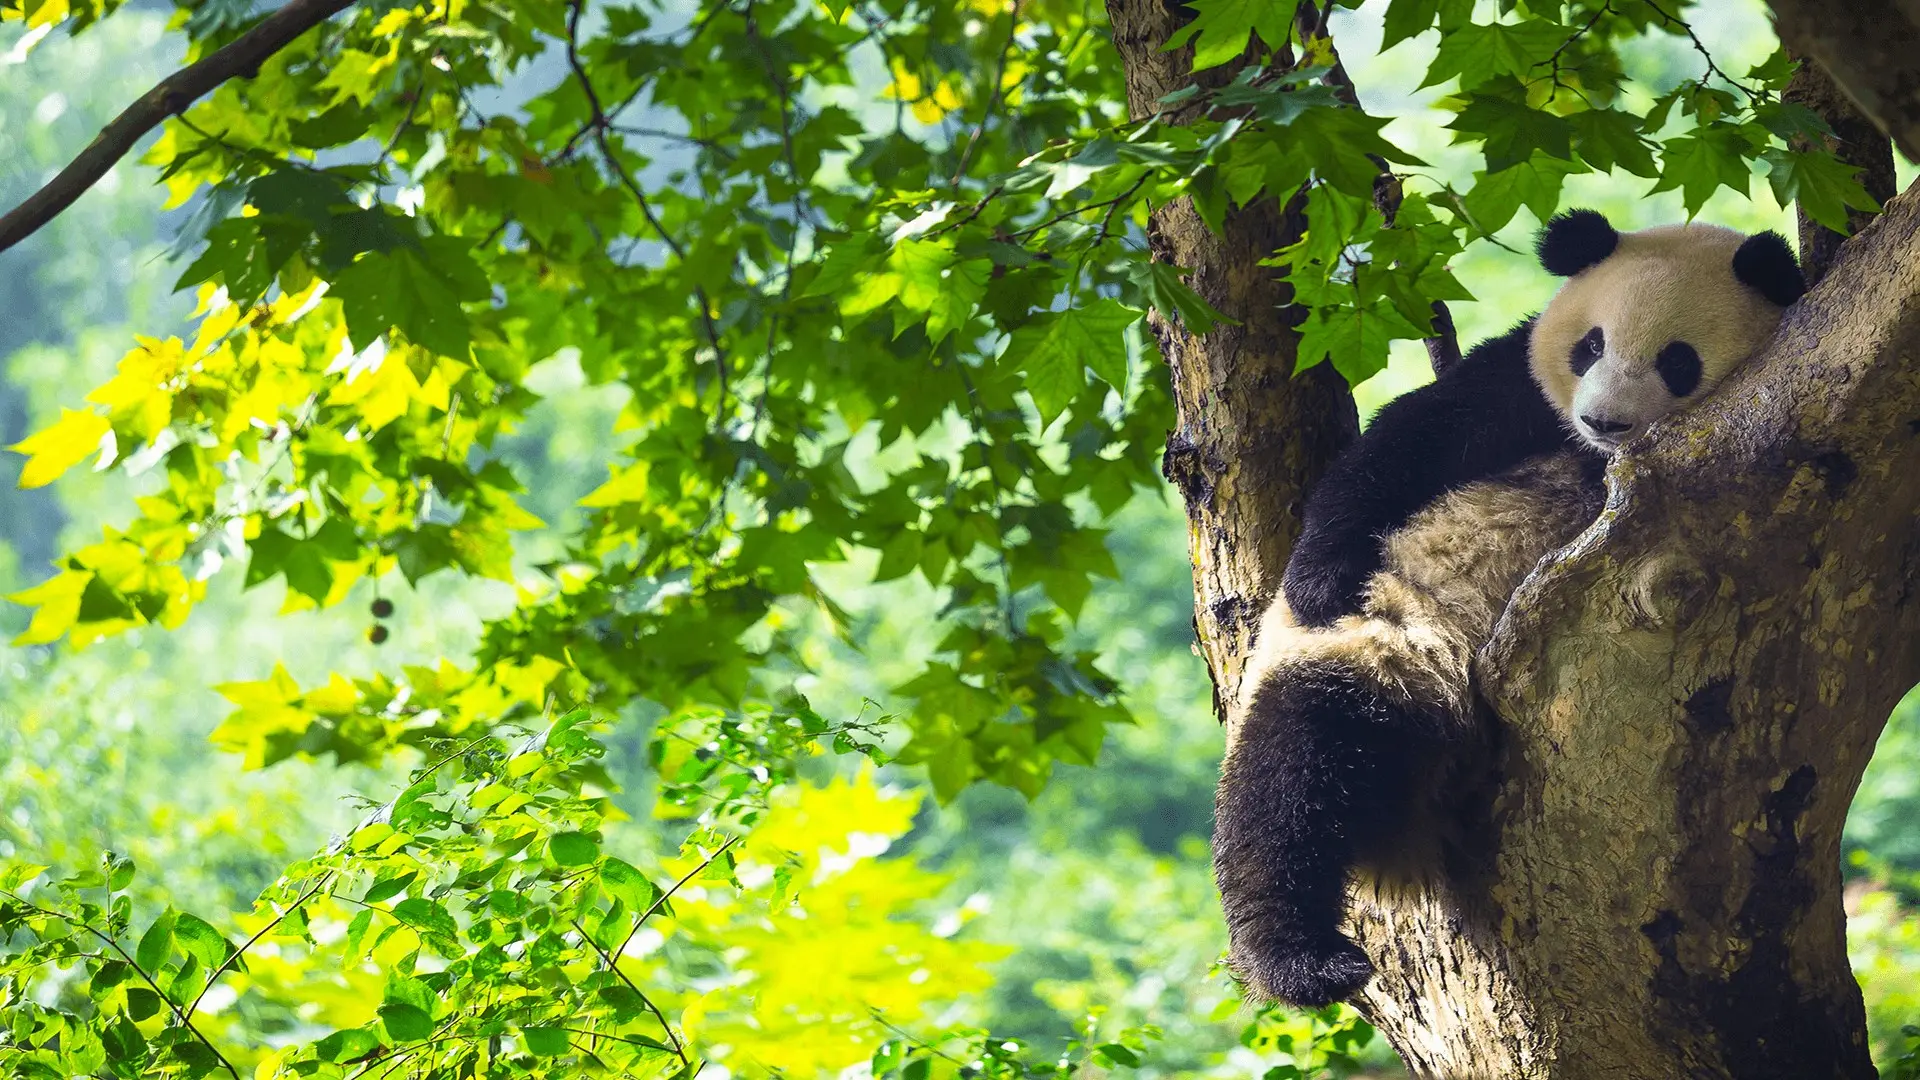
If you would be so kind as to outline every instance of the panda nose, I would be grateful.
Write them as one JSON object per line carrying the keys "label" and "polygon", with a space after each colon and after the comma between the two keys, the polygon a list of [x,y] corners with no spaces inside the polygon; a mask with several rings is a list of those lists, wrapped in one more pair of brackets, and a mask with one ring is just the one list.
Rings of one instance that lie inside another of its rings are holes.
{"label": "panda nose", "polygon": [[1598,435],[1614,435],[1628,430],[1634,426],[1631,422],[1613,421],[1589,415],[1581,415],[1579,419],[1589,430]]}

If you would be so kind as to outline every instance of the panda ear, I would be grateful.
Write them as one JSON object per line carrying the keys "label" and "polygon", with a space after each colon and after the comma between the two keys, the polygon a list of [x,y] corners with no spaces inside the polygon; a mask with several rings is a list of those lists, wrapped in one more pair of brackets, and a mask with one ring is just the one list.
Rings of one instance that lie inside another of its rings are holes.
{"label": "panda ear", "polygon": [[1773,304],[1784,307],[1798,300],[1808,289],[1795,255],[1785,239],[1776,232],[1768,231],[1749,236],[1738,248],[1732,260],[1732,268],[1737,280],[1757,291]]}
{"label": "panda ear", "polygon": [[1548,272],[1557,276],[1570,277],[1600,262],[1613,253],[1619,243],[1619,234],[1599,211],[1580,209],[1558,215],[1551,219],[1539,235],[1536,247],[1541,264]]}

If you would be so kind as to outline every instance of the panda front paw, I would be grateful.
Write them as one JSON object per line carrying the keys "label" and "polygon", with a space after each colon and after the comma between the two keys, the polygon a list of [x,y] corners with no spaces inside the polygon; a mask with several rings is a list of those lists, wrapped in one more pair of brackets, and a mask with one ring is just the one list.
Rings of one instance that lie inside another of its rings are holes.
{"label": "panda front paw", "polygon": [[1240,979],[1265,996],[1301,1008],[1318,1008],[1355,996],[1374,974],[1374,965],[1357,945],[1337,933],[1328,938],[1309,943],[1270,947],[1261,951],[1235,950],[1230,965]]}
{"label": "panda front paw", "polygon": [[1300,549],[1286,567],[1282,581],[1282,593],[1297,625],[1312,628],[1328,628],[1341,617],[1360,610],[1367,580],[1379,567],[1377,559],[1354,557],[1350,552],[1328,559],[1315,559],[1310,552]]}

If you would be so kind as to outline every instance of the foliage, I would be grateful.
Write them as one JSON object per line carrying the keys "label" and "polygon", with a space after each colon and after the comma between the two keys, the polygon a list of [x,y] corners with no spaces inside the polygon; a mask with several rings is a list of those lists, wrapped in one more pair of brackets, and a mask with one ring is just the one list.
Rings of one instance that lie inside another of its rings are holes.
{"label": "foliage", "polygon": [[[1432,301],[1469,298],[1453,268],[1527,212],[1544,218],[1582,174],[1637,175],[1696,211],[1719,189],[1745,193],[1763,165],[1772,195],[1830,223],[1871,200],[1822,144],[1819,119],[1779,100],[1792,66],[1779,54],[1732,80],[1700,49],[1704,73],[1677,81],[1630,78],[1632,51],[1696,41],[1683,3],[1375,1],[1388,50],[1442,30],[1427,69],[1472,169],[1434,167],[1343,89],[1334,21],[1235,0],[1197,0],[1183,33],[1199,67],[1234,66],[1132,118],[1101,10],[1049,0],[727,0],[709,5],[365,0],[173,119],[146,155],[185,221],[179,287],[196,299],[191,330],[146,329],[98,386],[65,386],[59,411],[19,441],[22,486],[67,485],[88,461],[131,491],[99,537],[75,540],[18,602],[32,611],[18,644],[42,650],[182,627],[226,580],[283,594],[287,613],[372,602],[371,643],[428,635],[419,609],[493,581],[514,598],[450,656],[300,677],[301,657],[219,683],[230,710],[212,738],[255,768],[324,761],[411,770],[408,784],[317,855],[286,865],[250,912],[229,918],[168,901],[123,854],[52,869],[15,859],[0,917],[12,1071],[289,1075],[694,1075],[707,1060],[734,1072],[832,1073],[865,1059],[875,1076],[1052,1076],[1141,1065],[1151,1029],[1085,1027],[1062,1057],[972,1026],[952,999],[986,990],[995,949],[968,935],[946,879],[913,859],[878,857],[907,831],[916,803],[855,762],[894,762],[947,802],[991,784],[1036,798],[1060,762],[1092,765],[1134,715],[1086,623],[1129,618],[1093,601],[1097,580],[1120,578],[1111,520],[1150,484],[1170,410],[1147,314],[1203,332],[1225,320],[1142,243],[1150,210],[1185,197],[1214,225],[1253,199],[1300,200],[1308,231],[1272,258],[1299,307],[1302,367],[1329,361],[1353,383],[1380,372],[1394,343],[1429,333]],[[572,500],[522,445],[543,420],[540,371],[563,361],[619,403],[606,474]],[[1244,1040],[1285,1076],[1346,1069],[1370,1032],[1349,1015],[1261,1015]],[[54,32],[98,36],[138,13],[111,0],[0,0],[22,57]],[[232,41],[254,18],[247,3],[199,0],[175,12],[193,59]],[[832,654],[890,673],[868,706],[814,706]],[[875,610],[939,633],[907,659],[882,653]],[[604,757],[622,737],[644,742],[647,767],[621,795]],[[1167,876],[1194,859],[1176,843],[1139,858]]]}
{"label": "foliage", "polygon": [[1891,1061],[1889,1065],[1881,1070],[1881,1076],[1887,1080],[1913,1080],[1920,1075],[1920,1025],[1908,1025],[1902,1027],[1901,1032],[1903,1048],[1899,1056]]}
{"label": "foliage", "polygon": [[[588,713],[578,710],[513,739],[492,733],[452,746],[321,855],[294,864],[239,923],[240,944],[197,916],[168,906],[138,927],[129,893],[138,872],[130,859],[109,852],[98,869],[63,875],[15,862],[0,880],[0,978],[12,1035],[0,1055],[15,1076],[234,1071],[222,1028],[286,1031],[317,1025],[328,1034],[274,1051],[255,1046],[236,1058],[268,1075],[346,1076],[373,1062],[419,1075],[692,1074],[702,1059],[689,1040],[720,1044],[727,1067],[814,1072],[890,1032],[880,1017],[923,1021],[929,1001],[980,986],[988,949],[896,925],[892,920],[940,885],[908,863],[873,857],[908,828],[917,799],[874,786],[870,773],[818,787],[760,779],[701,809],[742,808],[760,826],[745,836],[709,825],[693,829],[659,881],[602,848],[613,813]],[[200,1007],[216,991],[233,1002],[216,1014]],[[804,712],[782,722],[804,729]]]}

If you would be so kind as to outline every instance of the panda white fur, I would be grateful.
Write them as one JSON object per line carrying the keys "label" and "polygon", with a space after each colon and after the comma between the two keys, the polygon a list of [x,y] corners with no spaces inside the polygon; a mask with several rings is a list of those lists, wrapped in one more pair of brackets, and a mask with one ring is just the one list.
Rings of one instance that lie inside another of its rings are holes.
{"label": "panda white fur", "polygon": [[1784,239],[1697,223],[1620,234],[1596,211],[1575,211],[1549,221],[1537,244],[1542,266],[1567,280],[1540,315],[1479,346],[1431,383],[1388,404],[1313,490],[1281,590],[1264,616],[1229,725],[1216,808],[1214,864],[1230,935],[1229,965],[1252,993],[1312,1007],[1353,995],[1371,976],[1372,962],[1340,931],[1352,869],[1393,849],[1430,796],[1436,775],[1479,725],[1470,665],[1518,584],[1541,559],[1579,534],[1600,512],[1605,456],[1653,421],[1706,392],[1765,341],[1806,284]]}

